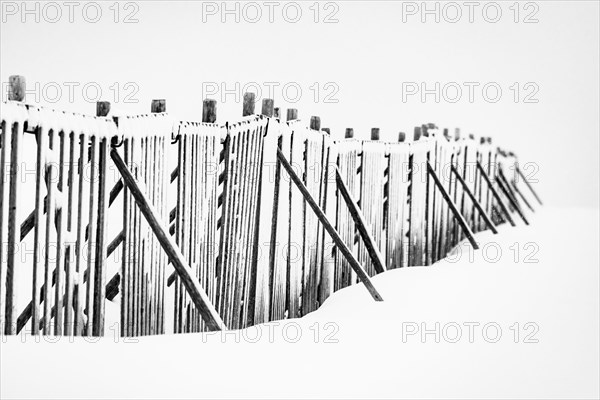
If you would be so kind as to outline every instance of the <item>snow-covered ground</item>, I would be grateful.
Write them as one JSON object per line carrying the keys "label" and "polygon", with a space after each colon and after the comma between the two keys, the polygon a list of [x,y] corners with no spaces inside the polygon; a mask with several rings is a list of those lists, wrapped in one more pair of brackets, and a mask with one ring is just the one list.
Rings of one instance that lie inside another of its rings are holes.
{"label": "snow-covered ground", "polygon": [[477,235],[483,249],[474,252],[465,244],[454,256],[432,266],[389,271],[374,278],[374,283],[386,301],[375,304],[361,284],[337,292],[317,311],[301,319],[263,325],[238,332],[153,337],[127,340],[110,337],[97,341],[41,338],[38,344],[33,337],[2,338],[0,397],[108,398],[289,397],[347,397],[588,398],[599,398],[599,211],[595,209],[543,209],[534,215],[532,227],[502,227],[498,236],[485,233]]}

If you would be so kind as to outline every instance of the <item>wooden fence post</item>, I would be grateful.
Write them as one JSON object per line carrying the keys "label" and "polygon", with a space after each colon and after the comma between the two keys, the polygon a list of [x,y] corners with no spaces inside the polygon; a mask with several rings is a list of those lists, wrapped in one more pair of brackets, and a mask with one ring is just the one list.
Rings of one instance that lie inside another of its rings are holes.
{"label": "wooden fence post", "polygon": [[299,119],[298,118],[298,111],[297,109],[289,108],[291,109],[287,109],[287,121],[291,121]]}
{"label": "wooden fence post", "polygon": [[422,128],[420,127],[415,127],[414,130],[414,134],[413,139],[414,141],[418,141],[420,138],[422,134]]}
{"label": "wooden fence post", "polygon": [[217,118],[217,104],[216,100],[210,99],[206,99],[203,101],[202,122],[205,123],[215,123]]}
{"label": "wooden fence post", "polygon": [[151,107],[151,112],[154,113],[162,113],[166,112],[166,100],[162,99],[157,99],[159,100],[152,100]]}
{"label": "wooden fence post", "polygon": [[254,115],[255,111],[255,101],[256,97],[255,93],[247,92],[245,92],[243,98],[243,115],[244,117],[252,115]]}
{"label": "wooden fence post", "polygon": [[317,131],[320,131],[321,129],[321,122],[320,117],[316,116],[311,116],[310,123],[310,129]]}
{"label": "wooden fence post", "polygon": [[398,138],[398,142],[404,142],[406,138],[406,134],[403,132],[399,132]]}
{"label": "wooden fence post", "polygon": [[17,75],[9,76],[9,85],[8,100],[11,101],[24,102],[26,97],[26,80],[24,76]]}
{"label": "wooden fence post", "polygon": [[109,114],[111,107],[111,103],[106,101],[98,101],[96,105],[96,116],[99,117],[105,117]]}
{"label": "wooden fence post", "polygon": [[267,99],[263,99],[262,103],[262,107],[261,114],[268,117],[273,117],[274,111],[274,101],[275,100],[266,98]]}
{"label": "wooden fence post", "polygon": [[346,139],[350,139],[354,137],[354,132],[353,128],[346,128],[345,133],[345,137]]}
{"label": "wooden fence post", "polygon": [[371,140],[375,141],[380,139],[380,129],[378,128],[372,128],[371,131]]}

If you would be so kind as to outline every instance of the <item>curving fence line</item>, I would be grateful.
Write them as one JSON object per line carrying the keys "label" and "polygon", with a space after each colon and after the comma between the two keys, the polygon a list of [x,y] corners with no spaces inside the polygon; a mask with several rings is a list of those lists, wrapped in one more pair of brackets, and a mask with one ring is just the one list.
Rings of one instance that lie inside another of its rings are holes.
{"label": "curving fence line", "polygon": [[[101,336],[108,332],[107,321],[117,321],[121,336],[134,336],[243,328],[268,321],[300,317],[317,309],[333,292],[354,284],[363,284],[375,301],[383,300],[370,278],[389,269],[432,264],[442,258],[464,239],[477,249],[474,233],[504,224],[528,223],[527,215],[534,210],[532,198],[541,202],[519,167],[515,154],[493,147],[489,138],[461,137],[458,130],[452,135],[430,123],[416,128],[411,139],[401,132],[397,143],[380,142],[378,129],[374,128],[370,140],[355,140],[350,128],[343,140],[334,140],[327,129],[320,129],[320,119],[313,116],[308,126],[297,118],[297,110],[290,109],[285,122],[267,98],[260,115],[254,115],[254,96],[245,95],[242,121],[216,125],[216,101],[205,100],[202,122],[177,121],[167,114],[165,100],[154,101],[149,115],[108,117],[110,103],[98,103],[97,117],[52,110],[23,103],[23,79],[12,79],[11,101],[1,104],[0,257],[0,332],[54,335]],[[118,319],[108,315],[116,303]]]}

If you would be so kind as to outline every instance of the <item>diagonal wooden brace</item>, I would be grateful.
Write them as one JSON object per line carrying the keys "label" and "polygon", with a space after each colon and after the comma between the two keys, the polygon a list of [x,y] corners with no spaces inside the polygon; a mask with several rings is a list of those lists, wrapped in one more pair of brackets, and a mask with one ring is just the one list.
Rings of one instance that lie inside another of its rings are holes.
{"label": "diagonal wooden brace", "polygon": [[513,220],[507,207],[494,187],[489,177],[479,162],[477,160],[477,166],[479,170],[487,184],[489,189],[502,210],[504,215],[502,216],[507,220],[508,220],[511,226],[517,226]]}
{"label": "diagonal wooden brace", "polygon": [[186,289],[191,299],[195,304],[208,327],[213,330],[225,330],[227,328],[206,293],[192,273],[191,269],[181,252],[169,234],[168,229],[163,227],[156,212],[147,200],[145,195],[119,154],[115,149],[111,149],[111,156],[123,179],[125,185],[133,196],[141,212],[152,229],[159,242],[169,258]]}
{"label": "diagonal wooden brace", "polygon": [[427,167],[429,175],[432,177],[435,183],[452,212],[455,218],[458,222],[474,249],[480,248],[475,240],[474,235],[472,231],[469,227],[464,218],[460,213],[452,200],[446,190],[441,183],[434,170],[431,166],[429,162],[427,162]]}
{"label": "diagonal wooden brace", "polygon": [[540,205],[543,205],[542,201],[534,190],[532,186],[520,169],[517,165],[516,167],[516,171],[521,177]]}
{"label": "diagonal wooden brace", "polygon": [[495,226],[479,202],[471,191],[467,184],[454,165],[451,165],[452,172],[454,173],[458,180],[461,184],[464,190],[470,198],[491,231],[495,234],[499,233],[498,232]]}
{"label": "diagonal wooden brace", "polygon": [[385,263],[381,254],[373,238],[369,232],[366,225],[365,219],[360,209],[356,203],[352,198],[347,187],[340,174],[339,170],[336,165],[336,176],[337,186],[344,200],[360,234],[364,242],[366,248],[372,260],[375,269],[378,274],[386,271]]}
{"label": "diagonal wooden brace", "polygon": [[528,208],[533,212],[535,212],[535,210],[530,203],[519,189],[515,181],[513,179],[510,183],[511,186],[514,191],[514,193],[518,194],[519,197]]}
{"label": "diagonal wooden brace", "polygon": [[321,209],[315,201],[302,181],[297,175],[288,161],[279,148],[277,154],[279,160],[286,171],[303,196],[305,200],[312,209],[329,234],[336,245],[342,253],[365,286],[373,298],[377,301],[384,301],[373,285],[368,275],[345,244],[333,226],[329,221]]}
{"label": "diagonal wooden brace", "polygon": [[507,182],[502,172],[500,171],[497,177],[497,183],[501,190],[505,195],[512,207],[516,210],[518,215],[519,215],[526,225],[530,225],[520,205],[517,201],[515,196]]}

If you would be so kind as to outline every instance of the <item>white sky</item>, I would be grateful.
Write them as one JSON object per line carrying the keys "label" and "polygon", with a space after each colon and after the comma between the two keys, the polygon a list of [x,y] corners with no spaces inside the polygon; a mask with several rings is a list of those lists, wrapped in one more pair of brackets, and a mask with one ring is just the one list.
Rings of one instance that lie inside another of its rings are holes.
{"label": "white sky", "polygon": [[[463,132],[492,137],[502,147],[516,151],[522,161],[539,164],[537,187],[547,204],[598,206],[599,178],[599,37],[598,2],[539,2],[519,5],[519,22],[515,24],[513,2],[498,2],[503,13],[498,23],[487,23],[482,12],[484,1],[476,7],[470,24],[467,5],[458,1],[463,15],[458,23],[436,22],[431,14],[423,24],[420,14],[402,14],[418,3],[386,1],[353,1],[318,4],[320,22],[314,23],[314,2],[298,2],[302,14],[298,23],[286,22],[282,9],[287,6],[287,19],[294,18],[294,4],[279,1],[270,23],[268,4],[257,2],[263,17],[256,23],[244,21],[243,10],[252,19],[257,9],[239,2],[240,22],[236,23],[234,14],[221,21],[222,2],[132,2],[119,4],[119,22],[115,24],[115,2],[99,2],[102,14],[98,23],[86,22],[82,11],[87,2],[77,3],[70,24],[67,5],[57,1],[63,16],[55,23],[48,22],[56,16],[56,8],[39,2],[37,14],[23,14],[22,2],[3,2],[0,30],[0,78],[4,82],[13,74],[25,75],[30,89],[38,85],[38,103],[68,110],[95,113],[95,105],[82,94],[82,86],[89,84],[102,88],[102,98],[112,102],[114,115],[148,113],[152,98],[166,98],[168,111],[184,119],[200,120],[204,83],[215,83],[231,90],[249,83],[258,82],[264,95],[273,84],[276,107],[297,107],[301,118],[320,115],[323,127],[331,127],[333,136],[341,136],[345,127],[353,127],[358,137],[367,138],[371,127],[380,127],[383,140],[395,140],[399,131],[412,132],[413,126],[432,121],[443,127],[460,127]],[[403,101],[403,87],[407,82],[426,83],[428,88],[457,81],[463,89],[463,97],[455,103],[429,95],[423,103],[417,94]],[[218,101],[218,123],[238,118],[242,108],[233,95],[212,94]],[[493,104],[482,97],[481,86],[493,81],[503,90],[500,100]],[[522,98],[537,86],[536,103],[514,102],[511,86],[518,81]],[[300,87],[303,93],[296,104],[285,103],[282,86],[289,86],[288,99],[295,98],[294,87]],[[471,104],[465,82],[479,82]],[[532,13],[539,23],[523,23],[523,18]],[[87,19],[95,18],[94,5],[87,5]],[[337,23],[323,23],[324,16],[333,13]],[[77,83],[71,100],[66,82]],[[123,97],[138,90],[131,98],[139,103],[124,102]],[[138,23],[122,23],[131,12]],[[446,7],[447,18],[454,18],[455,9]],[[95,100],[94,87],[89,88],[88,99]],[[62,89],[58,100],[53,103],[57,86]],[[35,93],[29,93],[28,102],[36,103]],[[338,103],[323,101],[328,94]],[[216,16],[202,13],[216,8]],[[494,18],[493,6],[486,16]],[[117,87],[121,98],[114,99]],[[313,98],[319,86],[319,99]],[[523,86],[530,81],[536,86]]]}

